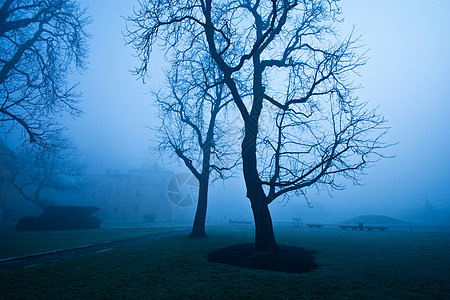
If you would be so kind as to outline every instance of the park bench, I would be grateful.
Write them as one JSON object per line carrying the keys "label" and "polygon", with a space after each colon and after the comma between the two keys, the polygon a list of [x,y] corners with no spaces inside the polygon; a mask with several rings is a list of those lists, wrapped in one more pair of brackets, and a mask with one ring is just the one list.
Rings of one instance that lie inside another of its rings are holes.
{"label": "park bench", "polygon": [[360,230],[364,230],[364,228],[363,223],[358,223],[358,225],[339,225],[340,228],[345,229]]}
{"label": "park bench", "polygon": [[339,225],[339,227],[345,230],[346,229],[350,229],[355,230],[359,229],[359,226],[357,225]]}
{"label": "park bench", "polygon": [[363,223],[359,223],[358,225],[339,225],[339,227],[343,229],[362,230],[366,229],[370,231],[375,230],[384,231],[388,229],[388,227],[382,226],[364,226]]}
{"label": "park bench", "polygon": [[322,224],[306,224],[306,226],[308,226],[310,228],[320,228],[324,225]]}
{"label": "park bench", "polygon": [[366,229],[370,231],[375,230],[384,231],[388,229],[388,227],[382,226],[365,226]]}
{"label": "park bench", "polygon": [[250,224],[253,223],[249,221],[245,221],[233,220],[229,219],[229,223],[240,224]]}

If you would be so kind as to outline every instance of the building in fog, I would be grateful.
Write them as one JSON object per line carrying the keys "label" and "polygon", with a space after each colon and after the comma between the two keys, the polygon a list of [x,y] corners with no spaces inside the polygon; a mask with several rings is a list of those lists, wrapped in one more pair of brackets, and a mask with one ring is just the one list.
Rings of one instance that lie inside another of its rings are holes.
{"label": "building in fog", "polygon": [[100,207],[98,217],[104,221],[166,221],[172,219],[172,205],[168,198],[167,189],[168,183],[174,175],[174,173],[155,165],[150,167],[131,170],[126,174],[111,171],[104,175],[92,176],[90,182],[87,193],[88,200],[90,204]]}

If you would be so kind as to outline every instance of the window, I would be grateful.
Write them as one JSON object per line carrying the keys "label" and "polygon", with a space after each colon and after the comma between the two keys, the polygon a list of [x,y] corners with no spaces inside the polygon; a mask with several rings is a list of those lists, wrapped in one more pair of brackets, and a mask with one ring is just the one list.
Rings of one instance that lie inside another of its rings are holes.
{"label": "window", "polygon": [[139,207],[140,206],[136,205],[134,207],[134,212],[138,212],[139,211]]}
{"label": "window", "polygon": [[140,197],[140,192],[138,189],[135,194],[135,197],[138,198]]}

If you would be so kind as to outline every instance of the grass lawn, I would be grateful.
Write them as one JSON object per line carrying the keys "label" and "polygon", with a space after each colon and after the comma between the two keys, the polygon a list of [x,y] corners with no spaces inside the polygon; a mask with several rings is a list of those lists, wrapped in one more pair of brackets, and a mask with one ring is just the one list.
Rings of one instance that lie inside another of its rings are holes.
{"label": "grass lawn", "polygon": [[315,258],[319,268],[311,272],[302,274],[292,274],[261,270],[246,269],[227,265],[209,263],[206,259],[207,253],[234,244],[250,242],[253,237],[253,229],[250,225],[213,228],[208,229],[210,237],[204,240],[193,240],[184,236],[170,237],[129,246],[99,254],[75,258],[26,269],[0,273],[0,299],[187,299],[364,299],[448,299],[450,295],[450,233],[377,232],[281,227],[276,228],[278,242],[316,251]]}
{"label": "grass lawn", "polygon": [[0,259],[23,256],[31,254],[75,247],[91,244],[101,243],[121,239],[141,236],[161,232],[176,230],[172,228],[125,228],[121,229],[80,230],[29,232],[18,232],[14,231],[4,232],[0,232]]}

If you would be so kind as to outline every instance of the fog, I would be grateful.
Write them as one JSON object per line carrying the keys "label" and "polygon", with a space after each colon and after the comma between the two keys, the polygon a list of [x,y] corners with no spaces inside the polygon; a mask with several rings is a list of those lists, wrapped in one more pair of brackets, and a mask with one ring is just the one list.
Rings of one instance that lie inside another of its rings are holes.
{"label": "fog", "polygon": [[[346,182],[347,188],[342,191],[323,192],[308,191],[308,198],[313,208],[309,208],[304,198],[292,199],[287,203],[271,203],[272,216],[275,221],[290,220],[294,217],[312,221],[332,222],[363,214],[379,214],[413,220],[426,205],[442,210],[449,210],[448,181],[450,142],[448,131],[450,127],[450,104],[448,90],[448,70],[450,66],[450,18],[450,1],[433,1],[426,4],[421,1],[346,1],[341,3],[344,12],[345,22],[342,26],[343,33],[349,32],[355,24],[355,32],[362,35],[362,41],[369,49],[369,62],[360,71],[358,96],[375,107],[386,117],[391,128],[385,140],[396,145],[389,148],[385,154],[393,157],[382,160],[369,170],[361,178],[362,186],[355,186],[350,182]],[[93,1],[83,0],[81,6],[86,6],[94,22],[86,28],[91,35],[88,71],[74,78],[80,81],[79,89],[83,92],[82,102],[83,116],[75,120],[69,119],[65,121],[70,136],[83,153],[91,174],[103,174],[110,170],[116,170],[121,173],[147,165],[157,164],[175,173],[188,171],[181,165],[162,158],[152,150],[155,133],[149,127],[158,126],[150,90],[159,88],[162,83],[163,70],[165,66],[163,55],[158,50],[154,54],[150,74],[145,83],[128,72],[139,64],[138,60],[134,57],[132,47],[125,45],[122,33],[127,31],[123,17],[132,15],[134,1]],[[208,220],[251,220],[252,216],[249,202],[246,198],[242,176],[238,173],[236,178],[224,182],[216,181],[210,190]]]}

